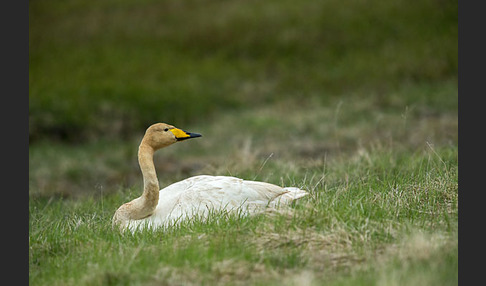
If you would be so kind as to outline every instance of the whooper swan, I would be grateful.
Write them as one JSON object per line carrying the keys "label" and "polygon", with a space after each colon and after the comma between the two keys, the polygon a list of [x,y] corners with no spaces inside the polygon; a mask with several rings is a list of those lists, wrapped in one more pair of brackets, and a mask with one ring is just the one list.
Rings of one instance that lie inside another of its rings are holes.
{"label": "whooper swan", "polygon": [[113,225],[123,230],[128,229],[132,231],[145,227],[152,228],[165,227],[179,223],[180,221],[196,217],[205,218],[212,211],[241,211],[245,214],[250,214],[260,212],[270,206],[274,207],[278,204],[287,204],[308,194],[307,192],[295,187],[282,187],[264,182],[250,181],[228,176],[215,176],[201,175],[188,178],[179,182],[174,183],[160,190],[153,159],[154,151],[180,141],[201,136],[200,134],[187,132],[165,123],[155,123],[148,128],[139,146],[138,159],[143,177],[144,189],[141,196],[120,206],[113,216]]}

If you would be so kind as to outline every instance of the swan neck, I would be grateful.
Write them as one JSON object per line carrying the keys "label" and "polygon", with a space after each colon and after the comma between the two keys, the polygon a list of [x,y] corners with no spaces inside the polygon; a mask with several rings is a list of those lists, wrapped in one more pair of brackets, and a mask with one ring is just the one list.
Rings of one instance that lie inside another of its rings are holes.
{"label": "swan neck", "polygon": [[155,151],[151,146],[144,144],[143,140],[139,147],[138,157],[139,163],[143,177],[144,187],[143,193],[141,198],[142,202],[143,213],[146,215],[150,215],[155,209],[158,203],[159,195],[159,185],[155,168],[153,160],[153,156]]}

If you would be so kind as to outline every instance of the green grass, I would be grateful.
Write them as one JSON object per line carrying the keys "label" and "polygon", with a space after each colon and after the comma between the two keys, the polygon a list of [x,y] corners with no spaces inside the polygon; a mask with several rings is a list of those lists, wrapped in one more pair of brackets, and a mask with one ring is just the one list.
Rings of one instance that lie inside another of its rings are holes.
{"label": "green grass", "polygon": [[[309,167],[284,180],[285,185],[293,184],[308,189],[311,195],[295,204],[290,212],[243,218],[234,215],[214,214],[208,222],[194,221],[166,231],[146,231],[132,235],[112,230],[110,220],[116,208],[140,191],[131,189],[123,189],[116,193],[94,195],[78,200],[31,197],[29,204],[29,275],[31,285],[210,285],[239,284],[266,285],[299,285],[307,281],[314,285],[451,285],[457,284],[458,195],[457,190],[457,147],[429,148],[414,152],[392,152],[385,150],[377,150],[344,160],[336,159],[319,166]],[[266,172],[278,172],[283,168],[266,164]]]}

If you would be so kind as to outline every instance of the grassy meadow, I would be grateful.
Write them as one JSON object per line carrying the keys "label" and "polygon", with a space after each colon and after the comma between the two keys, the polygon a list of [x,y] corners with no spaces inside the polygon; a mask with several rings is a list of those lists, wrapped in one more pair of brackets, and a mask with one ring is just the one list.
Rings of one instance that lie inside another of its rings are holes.
{"label": "grassy meadow", "polygon": [[[29,281],[31,285],[458,285],[458,198],[457,1],[305,1],[150,1],[56,1],[29,1]],[[178,143],[157,153],[154,159],[161,187],[198,174],[229,175],[307,189],[311,195],[294,203],[290,209],[242,218],[235,214],[214,213],[208,221],[190,221],[167,231],[144,231],[133,235],[112,230],[110,220],[117,207],[141,194],[142,179],[137,160],[137,148],[146,127],[155,122],[166,122],[204,137]]]}

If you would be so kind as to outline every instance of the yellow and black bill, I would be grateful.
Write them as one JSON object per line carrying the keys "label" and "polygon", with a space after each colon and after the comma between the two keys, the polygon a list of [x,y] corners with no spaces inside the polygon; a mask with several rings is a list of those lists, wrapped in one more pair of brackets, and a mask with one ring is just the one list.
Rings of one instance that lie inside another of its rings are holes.
{"label": "yellow and black bill", "polygon": [[188,132],[177,128],[173,128],[169,130],[175,135],[177,141],[182,141],[188,139],[200,137],[202,136],[201,134]]}

